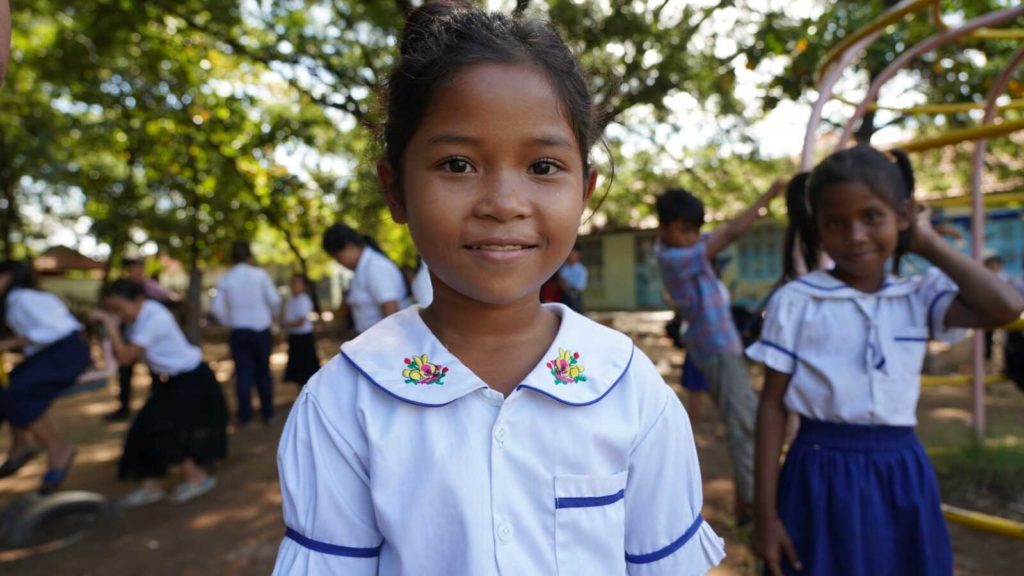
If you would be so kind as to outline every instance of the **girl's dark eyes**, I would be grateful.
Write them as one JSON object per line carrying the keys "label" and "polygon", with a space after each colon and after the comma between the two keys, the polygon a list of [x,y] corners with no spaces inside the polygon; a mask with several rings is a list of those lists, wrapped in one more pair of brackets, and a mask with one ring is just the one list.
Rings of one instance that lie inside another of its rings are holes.
{"label": "girl's dark eyes", "polygon": [[459,174],[465,174],[472,171],[472,166],[465,158],[453,157],[445,160],[440,166],[450,173]]}
{"label": "girl's dark eyes", "polygon": [[562,168],[553,161],[549,160],[541,160],[531,165],[530,172],[535,175],[544,176],[552,175],[558,172]]}

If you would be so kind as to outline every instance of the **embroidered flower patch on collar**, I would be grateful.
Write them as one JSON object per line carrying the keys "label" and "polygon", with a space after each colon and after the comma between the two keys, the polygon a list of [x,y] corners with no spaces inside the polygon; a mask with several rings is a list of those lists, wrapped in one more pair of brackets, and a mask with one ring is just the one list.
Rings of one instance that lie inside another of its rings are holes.
{"label": "embroidered flower patch on collar", "polygon": [[557,357],[546,364],[555,380],[555,385],[577,383],[587,381],[587,377],[582,374],[585,370],[583,365],[579,363],[580,354],[577,352],[571,352],[559,347],[559,353]]}
{"label": "embroidered flower patch on collar", "polygon": [[402,372],[406,384],[423,385],[443,385],[445,377],[449,369],[439,364],[434,364],[429,362],[427,354],[404,359],[406,367]]}

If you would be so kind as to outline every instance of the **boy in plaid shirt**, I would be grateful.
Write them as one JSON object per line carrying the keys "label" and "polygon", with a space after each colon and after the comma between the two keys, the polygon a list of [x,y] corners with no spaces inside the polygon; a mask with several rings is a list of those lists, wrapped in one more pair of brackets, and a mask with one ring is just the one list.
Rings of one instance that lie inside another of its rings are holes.
{"label": "boy in plaid shirt", "polygon": [[777,181],[753,204],[732,220],[719,226],[711,234],[701,237],[700,230],[704,221],[704,208],[700,199],[683,189],[669,189],[656,199],[656,207],[658,215],[661,241],[657,253],[663,282],[684,321],[686,352],[706,378],[726,428],[736,487],[736,516],[739,523],[748,523],[753,495],[753,437],[756,414],[757,400],[749,380],[741,340],[732,319],[728,294],[711,267],[715,256],[744,234],[771,200],[785,189],[784,182]]}

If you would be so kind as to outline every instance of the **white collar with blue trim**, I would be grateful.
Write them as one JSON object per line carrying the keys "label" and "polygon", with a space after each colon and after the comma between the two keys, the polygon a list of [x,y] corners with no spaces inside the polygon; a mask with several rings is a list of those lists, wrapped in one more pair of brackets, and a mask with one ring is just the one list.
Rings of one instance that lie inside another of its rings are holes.
{"label": "white collar with blue trim", "polygon": [[[369,380],[388,394],[402,401],[425,407],[441,407],[487,385],[447,350],[422,321],[419,307],[410,307],[386,318],[356,338],[342,345],[341,354]],[[544,305],[561,318],[560,327],[542,362],[529,373],[519,387],[548,396],[566,405],[583,406],[595,403],[604,398],[624,376],[632,361],[634,346],[627,336],[595,322],[559,304]]]}
{"label": "white collar with blue trim", "polygon": [[848,299],[855,299],[871,297],[893,297],[904,296],[918,290],[920,278],[903,278],[888,274],[882,287],[874,293],[866,293],[850,286],[824,270],[818,270],[804,275],[791,282],[791,286],[798,291],[819,298]]}

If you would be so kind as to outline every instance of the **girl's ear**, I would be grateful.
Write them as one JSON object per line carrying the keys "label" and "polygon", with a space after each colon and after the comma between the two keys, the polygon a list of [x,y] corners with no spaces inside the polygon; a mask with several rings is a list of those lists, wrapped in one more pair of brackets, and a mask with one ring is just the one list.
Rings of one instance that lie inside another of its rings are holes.
{"label": "girl's ear", "polygon": [[588,205],[596,188],[598,177],[599,175],[596,169],[591,168],[588,177],[584,194],[583,201],[584,209]]}
{"label": "girl's ear", "polygon": [[912,228],[914,223],[917,219],[915,202],[907,199],[897,211],[897,222],[899,231],[904,232]]}
{"label": "girl's ear", "polygon": [[394,169],[388,161],[380,161],[377,166],[377,172],[378,180],[384,192],[386,202],[392,217],[395,222],[401,224],[407,224],[407,216],[405,204],[400,191],[397,186]]}

